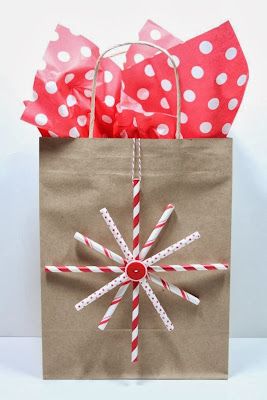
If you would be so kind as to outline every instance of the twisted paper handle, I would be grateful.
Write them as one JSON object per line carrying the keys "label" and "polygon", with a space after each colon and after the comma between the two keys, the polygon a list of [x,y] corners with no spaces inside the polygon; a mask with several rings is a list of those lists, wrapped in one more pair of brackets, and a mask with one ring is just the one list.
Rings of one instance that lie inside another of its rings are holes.
{"label": "twisted paper handle", "polygon": [[174,75],[175,79],[176,95],[176,131],[175,135],[176,139],[181,139],[180,125],[181,103],[181,97],[179,79],[177,68],[174,60],[172,56],[168,51],[161,47],[152,43],[144,41],[139,41],[135,42],[127,42],[116,45],[108,49],[101,54],[98,59],[95,66],[92,86],[91,103],[91,108],[89,126],[89,138],[93,138],[95,117],[95,111],[96,89],[97,77],[100,64],[101,61],[107,53],[114,49],[125,46],[128,46],[134,44],[146,46],[158,49],[161,52],[167,56],[171,63],[173,67]]}

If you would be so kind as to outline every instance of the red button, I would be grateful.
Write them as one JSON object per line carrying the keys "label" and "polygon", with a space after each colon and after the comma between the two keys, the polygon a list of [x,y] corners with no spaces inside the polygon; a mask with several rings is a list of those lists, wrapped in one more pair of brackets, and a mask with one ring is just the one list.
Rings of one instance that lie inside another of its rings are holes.
{"label": "red button", "polygon": [[128,277],[133,281],[139,281],[146,277],[147,272],[147,268],[142,262],[134,260],[126,265],[126,270],[125,270]]}

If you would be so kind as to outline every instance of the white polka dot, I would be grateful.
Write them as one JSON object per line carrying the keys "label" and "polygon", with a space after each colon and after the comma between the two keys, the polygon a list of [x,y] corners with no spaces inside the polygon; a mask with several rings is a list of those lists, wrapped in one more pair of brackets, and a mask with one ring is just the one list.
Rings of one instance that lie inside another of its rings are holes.
{"label": "white polka dot", "polygon": [[43,126],[47,124],[48,120],[47,116],[46,115],[42,113],[38,113],[35,117],[35,121],[37,125]]}
{"label": "white polka dot", "polygon": [[231,124],[229,123],[225,123],[222,128],[222,133],[226,135],[229,133],[231,126]]}
{"label": "white polka dot", "polygon": [[58,135],[52,131],[48,130],[48,134],[49,133],[51,137],[56,137],[54,138],[58,137]]}
{"label": "white polka dot", "polygon": [[66,74],[65,79],[65,83],[67,84],[73,80],[75,76],[73,73],[68,73],[70,74]]}
{"label": "white polka dot", "polygon": [[209,122],[202,122],[200,125],[200,131],[205,134],[209,133],[210,132],[212,128],[212,124]]}
{"label": "white polka dot", "polygon": [[110,116],[106,115],[102,115],[102,121],[106,123],[111,124],[112,122],[112,118]]}
{"label": "white polka dot", "polygon": [[170,81],[166,79],[163,79],[161,82],[161,86],[164,91],[170,91],[172,89],[172,85]]}
{"label": "white polka dot", "polygon": [[70,129],[69,132],[69,136],[73,138],[76,138],[80,136],[80,134],[77,128],[75,127],[74,127]]}
{"label": "white polka dot", "polygon": [[45,87],[46,91],[50,94],[55,94],[57,91],[58,90],[56,82],[52,81],[48,81],[45,85]]}
{"label": "white polka dot", "polygon": [[160,135],[167,135],[169,133],[169,129],[168,125],[164,124],[159,124],[157,127],[157,133]]}
{"label": "white polka dot", "polygon": [[33,90],[32,95],[32,100],[33,102],[37,100],[38,98],[38,93],[37,92]]}
{"label": "white polka dot", "polygon": [[143,114],[146,116],[150,116],[154,115],[154,112],[146,112],[146,110]]}
{"label": "white polka dot", "polygon": [[145,88],[140,88],[137,92],[137,97],[141,100],[146,100],[149,96],[149,91]]}
{"label": "white polka dot", "polygon": [[94,70],[91,70],[87,71],[85,75],[85,79],[90,80],[92,80],[94,75]]}
{"label": "white polka dot", "polygon": [[92,93],[90,89],[85,89],[84,91],[84,95],[88,98],[90,98]]}
{"label": "white polka dot", "polygon": [[38,70],[41,71],[45,70],[47,65],[45,61],[43,60],[42,59],[40,66],[39,64]]}
{"label": "white polka dot", "polygon": [[77,104],[77,100],[75,96],[71,95],[68,95],[66,101],[67,101],[67,105],[70,107],[75,106],[73,105]]}
{"label": "white polka dot", "polygon": [[161,38],[161,34],[159,30],[155,29],[153,29],[150,33],[150,37],[154,40],[156,41],[160,39]]}
{"label": "white polka dot", "polygon": [[219,104],[219,99],[217,98],[211,98],[208,102],[208,108],[211,110],[216,110],[218,108]]}
{"label": "white polka dot", "polygon": [[185,91],[184,92],[183,96],[186,101],[188,102],[192,102],[196,99],[196,95],[195,95],[194,91],[193,91],[189,89]]}
{"label": "white polka dot", "polygon": [[115,99],[114,97],[110,95],[106,95],[105,98],[104,103],[105,101],[105,103],[108,107],[112,107],[115,103]]}
{"label": "white polka dot", "polygon": [[233,47],[230,48],[226,50],[228,51],[225,52],[225,56],[227,60],[231,60],[235,58],[237,54],[237,49]]}
{"label": "white polka dot", "polygon": [[202,69],[200,66],[195,66],[191,69],[191,73],[192,75],[195,79],[199,79],[203,77],[204,73],[203,67]]}
{"label": "white polka dot", "polygon": [[125,85],[124,81],[121,81],[121,86],[122,90],[125,90]]}
{"label": "white polka dot", "polygon": [[206,41],[202,41],[199,46],[199,49],[202,54],[208,54],[212,51],[213,47],[211,43],[212,42]]}
{"label": "white polka dot", "polygon": [[104,72],[104,81],[105,83],[109,83],[111,82],[113,78],[113,74],[109,71],[108,70]]}
{"label": "white polka dot", "polygon": [[77,117],[77,122],[80,126],[84,127],[82,126],[85,126],[87,121],[87,117],[85,115],[81,115]]}
{"label": "white polka dot", "polygon": [[[178,67],[180,63],[180,62],[179,58],[175,55],[171,55],[176,67]],[[169,57],[167,60],[167,62],[169,66],[169,67],[173,68],[173,65]]]}
{"label": "white polka dot", "polygon": [[52,34],[51,39],[50,37],[50,41],[57,41],[59,39],[59,35],[58,32],[54,31]]}
{"label": "white polka dot", "polygon": [[90,48],[86,46],[82,46],[80,50],[81,54],[85,57],[88,58],[90,57],[92,53]]}
{"label": "white polka dot", "polygon": [[181,112],[180,117],[181,121],[180,119],[181,124],[183,124],[187,123],[188,119],[188,116],[183,112]]}
{"label": "white polka dot", "polygon": [[66,51],[61,51],[57,54],[57,59],[58,57],[59,61],[64,62],[68,62],[70,59],[70,54]]}
{"label": "white polka dot", "polygon": [[66,117],[70,114],[69,113],[68,109],[66,105],[63,104],[58,107],[58,112],[61,117]]}
{"label": "white polka dot", "polygon": [[224,84],[227,80],[228,78],[226,73],[219,73],[221,74],[217,75],[216,79],[216,83],[219,85],[220,85]]}
{"label": "white polka dot", "polygon": [[135,127],[139,126],[137,124],[137,121],[135,117],[133,119],[133,126]]}
{"label": "white polka dot", "polygon": [[135,63],[138,63],[143,61],[144,60],[144,56],[141,54],[138,53],[134,55],[134,59]]}
{"label": "white polka dot", "polygon": [[160,103],[161,107],[165,109],[169,109],[170,107],[168,102],[166,98],[165,97],[161,99]]}
{"label": "white polka dot", "polygon": [[144,70],[145,74],[149,77],[153,77],[155,74],[154,70],[152,66],[152,65],[149,64],[145,66]]}
{"label": "white polka dot", "polygon": [[228,103],[228,108],[229,110],[233,110],[237,107],[238,103],[238,100],[236,98],[232,98]]}
{"label": "white polka dot", "polygon": [[242,74],[242,76],[241,74],[237,80],[237,85],[240,86],[244,85],[245,84],[247,79],[247,75],[246,74]]}

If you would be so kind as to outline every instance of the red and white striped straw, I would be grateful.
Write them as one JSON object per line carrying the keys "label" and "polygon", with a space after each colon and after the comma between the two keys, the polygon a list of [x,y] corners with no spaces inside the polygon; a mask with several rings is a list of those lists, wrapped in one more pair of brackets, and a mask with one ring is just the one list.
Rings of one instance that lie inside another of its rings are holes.
{"label": "red and white striped straw", "polygon": [[133,282],[132,285],[133,285],[132,298],[132,332],[131,353],[131,362],[134,362],[133,363],[138,361],[138,346],[139,324],[139,290],[140,286],[139,282]]}
{"label": "red and white striped straw", "polygon": [[[132,182],[133,188],[133,259],[139,259],[140,245],[140,179],[134,178]],[[131,349],[131,362],[133,363],[138,361],[138,346],[139,324],[139,292],[140,286],[139,282],[132,282],[132,289],[133,287],[132,296],[132,326]]]}
{"label": "red and white striped straw", "polygon": [[121,265],[125,265],[124,259],[122,257],[110,250],[89,238],[83,235],[78,232],[76,232],[74,236],[74,238],[82,243],[88,247],[89,247],[106,256]]}
{"label": "red and white striped straw", "polygon": [[146,293],[148,297],[152,303],[155,309],[158,313],[164,324],[167,329],[167,330],[171,331],[175,328],[174,327],[172,323],[166,313],[162,306],[160,305],[159,301],[154,293],[147,280],[145,279],[141,281],[141,284]]}
{"label": "red and white striped straw", "polygon": [[104,330],[109,322],[116,309],[120,303],[122,299],[130,284],[129,281],[125,281],[118,290],[115,296],[107,310],[105,314],[101,320],[98,326],[98,327],[100,330]]}
{"label": "red and white striped straw", "polygon": [[139,239],[140,231],[140,180],[138,179],[133,179],[133,258],[136,259],[139,257],[140,237]]}
{"label": "red and white striped straw", "polygon": [[153,246],[161,231],[163,229],[175,208],[173,204],[169,204],[165,209],[162,215],[153,230],[143,247],[140,253],[140,258],[141,260],[145,259],[146,256],[150,250],[152,246]]}
{"label": "red and white striped straw", "polygon": [[106,208],[104,208],[100,210],[100,212],[111,232],[118,244],[121,249],[127,260],[128,261],[132,261],[133,259],[132,253],[130,251],[120,232],[115,224],[108,211]]}
{"label": "red and white striped straw", "polygon": [[198,298],[191,294],[181,289],[170,283],[164,279],[156,276],[148,272],[148,276],[151,281],[163,288],[168,290],[174,294],[196,305],[198,305],[200,301]]}
{"label": "red and white striped straw", "polygon": [[76,310],[79,311],[96,300],[101,297],[105,294],[119,285],[122,284],[128,280],[130,279],[128,277],[125,272],[118,277],[108,283],[95,292],[90,295],[75,305]]}
{"label": "red and white striped straw", "polygon": [[153,256],[144,261],[144,264],[148,267],[149,267],[157,262],[162,259],[174,253],[187,245],[191,244],[194,241],[200,238],[200,234],[198,232],[194,232],[194,233],[188,236],[180,241],[177,242]]}
{"label": "red and white striped straw", "polygon": [[[153,265],[148,267],[148,271],[159,272],[182,272],[201,271],[228,270],[228,264],[223,264],[215,263],[213,264],[193,264],[171,265]],[[90,272],[99,273],[120,273],[125,271],[125,266],[88,266],[78,265],[74,266],[66,265],[56,265],[54,266],[45,266],[45,272],[62,273],[60,272],[86,273]]]}
{"label": "red and white striped straw", "polygon": [[223,270],[227,270],[228,268],[228,264],[212,263],[214,264],[192,264],[172,265],[156,265],[150,266],[148,267],[148,271],[161,272],[170,272],[177,271],[175,272],[194,271],[204,271]]}
{"label": "red and white striped straw", "polygon": [[55,266],[45,266],[45,272],[62,273],[68,272],[79,273],[86,273],[90,272],[97,273],[120,273],[125,271],[125,267],[115,266],[85,266],[79,265],[75,266],[65,265],[57,265]]}

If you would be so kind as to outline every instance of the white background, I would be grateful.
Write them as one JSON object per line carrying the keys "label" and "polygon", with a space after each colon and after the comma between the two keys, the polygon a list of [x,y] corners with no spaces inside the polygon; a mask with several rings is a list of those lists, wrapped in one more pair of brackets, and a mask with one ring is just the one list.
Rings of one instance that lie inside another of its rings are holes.
{"label": "white background", "polygon": [[0,147],[0,183],[1,187],[0,206],[1,220],[0,241],[0,269],[0,336],[31,336],[40,335],[39,235],[38,214],[38,133],[36,128],[21,121],[20,116],[23,110],[22,101],[31,97],[33,78],[48,42],[58,22],[86,36],[99,45],[102,50],[118,42],[137,39],[137,32],[149,17],[174,34],[185,40],[212,28],[229,19],[233,25],[249,64],[250,80],[245,97],[231,131],[234,141],[232,248],[231,325],[231,337],[267,337],[267,324],[266,311],[267,307],[266,284],[267,280],[266,233],[266,198],[267,184],[266,180],[267,122],[266,111],[267,101],[266,12],[263,1],[227,0],[176,1],[164,0],[85,1],[79,0],[30,0],[18,1],[10,0],[1,6],[0,25],[0,72],[1,76],[0,89],[1,136]]}

